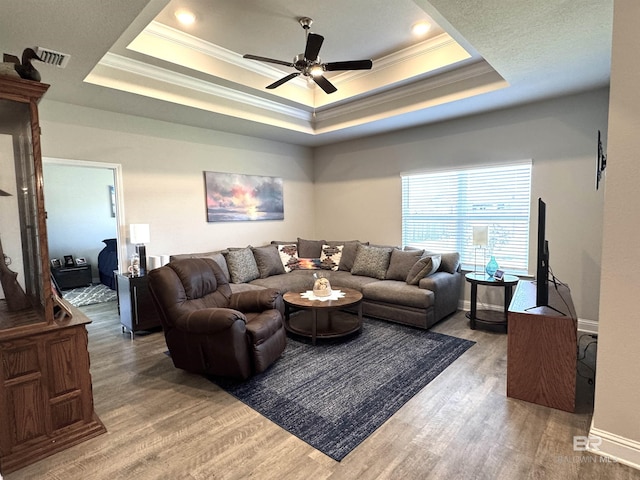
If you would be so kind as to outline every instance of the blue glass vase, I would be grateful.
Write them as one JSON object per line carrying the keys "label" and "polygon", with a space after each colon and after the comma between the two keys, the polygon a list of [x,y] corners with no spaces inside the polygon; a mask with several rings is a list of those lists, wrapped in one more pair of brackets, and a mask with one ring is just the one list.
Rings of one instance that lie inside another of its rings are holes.
{"label": "blue glass vase", "polygon": [[493,277],[496,271],[498,270],[499,266],[494,256],[491,256],[491,257],[485,268],[485,270],[488,276]]}

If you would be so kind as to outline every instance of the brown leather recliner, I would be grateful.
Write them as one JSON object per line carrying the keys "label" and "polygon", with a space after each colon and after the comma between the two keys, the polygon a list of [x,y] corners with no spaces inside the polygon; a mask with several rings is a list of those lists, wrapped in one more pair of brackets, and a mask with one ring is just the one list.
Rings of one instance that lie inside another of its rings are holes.
{"label": "brown leather recliner", "polygon": [[191,258],[172,262],[149,272],[149,284],[152,296],[159,312],[167,345],[175,367],[196,373],[240,378],[245,379],[253,374],[261,372],[279,358],[286,346],[286,337],[281,314],[277,307],[280,294],[276,289],[253,290],[232,294],[230,286],[220,267],[213,260],[204,258]]}

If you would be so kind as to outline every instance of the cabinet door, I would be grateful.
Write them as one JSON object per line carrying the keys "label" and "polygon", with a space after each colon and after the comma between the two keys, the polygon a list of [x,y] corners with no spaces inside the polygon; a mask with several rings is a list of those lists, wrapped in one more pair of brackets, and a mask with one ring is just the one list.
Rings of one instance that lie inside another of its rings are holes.
{"label": "cabinet door", "polygon": [[158,327],[160,326],[160,320],[150,291],[147,277],[140,277],[135,279],[136,281],[132,282],[132,295],[135,302],[134,309],[134,314],[136,325],[136,330],[145,330]]}
{"label": "cabinet door", "polygon": [[3,427],[0,437],[0,452],[3,457],[11,454],[18,447],[27,443],[46,440],[47,429],[46,412],[46,395],[38,343],[32,339],[22,339],[0,344],[1,377],[0,395],[2,422]]}
{"label": "cabinet door", "polygon": [[50,411],[51,428],[54,433],[59,430],[81,422],[90,420],[93,409],[91,398],[86,391],[91,388],[87,350],[87,334],[85,328],[73,328],[58,332],[44,338],[44,349],[48,372],[47,379],[48,403]]}

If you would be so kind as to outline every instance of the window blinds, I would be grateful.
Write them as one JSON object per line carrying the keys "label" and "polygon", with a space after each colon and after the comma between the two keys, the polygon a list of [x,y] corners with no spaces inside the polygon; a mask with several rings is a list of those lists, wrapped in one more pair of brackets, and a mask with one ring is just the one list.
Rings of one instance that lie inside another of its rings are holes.
{"label": "window blinds", "polygon": [[[528,269],[531,180],[531,160],[504,165],[406,174],[402,174],[402,240],[404,245],[413,246],[436,252],[460,251],[463,268],[471,269],[477,257],[479,263],[486,264],[490,255],[495,256],[500,268],[516,274],[525,274]],[[473,245],[473,227],[475,226],[488,226],[488,246],[483,250]]]}

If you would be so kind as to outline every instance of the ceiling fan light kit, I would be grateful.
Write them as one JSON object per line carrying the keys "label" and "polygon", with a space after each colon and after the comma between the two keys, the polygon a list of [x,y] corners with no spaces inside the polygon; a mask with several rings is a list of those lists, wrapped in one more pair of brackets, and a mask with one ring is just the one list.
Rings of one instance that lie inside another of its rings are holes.
{"label": "ceiling fan light kit", "polygon": [[306,44],[304,53],[300,53],[294,57],[293,62],[288,62],[250,54],[243,55],[243,58],[286,66],[294,68],[298,71],[292,73],[271,84],[266,87],[268,89],[274,89],[294,78],[302,75],[313,80],[325,93],[329,94],[338,90],[323,74],[326,71],[363,70],[368,70],[372,68],[372,60],[360,60],[323,63],[318,55],[324,40],[323,36],[309,32],[310,27],[314,21],[308,17],[300,17],[298,21],[306,33]]}

